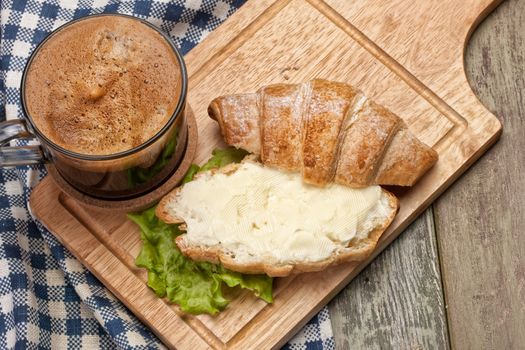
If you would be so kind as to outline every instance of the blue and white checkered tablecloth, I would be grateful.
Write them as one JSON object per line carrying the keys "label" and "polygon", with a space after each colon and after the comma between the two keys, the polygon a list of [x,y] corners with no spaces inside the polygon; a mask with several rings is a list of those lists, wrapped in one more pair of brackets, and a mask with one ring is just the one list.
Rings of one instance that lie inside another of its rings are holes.
{"label": "blue and white checkered tablecloth", "polygon": [[[43,167],[19,167],[15,169],[0,169],[0,349],[116,348],[131,349],[164,348],[159,340],[55,239],[53,235],[31,218],[27,205],[30,191],[46,173]],[[19,88],[23,69],[31,52],[51,31],[69,20],[94,13],[115,12],[130,14],[146,19],[161,28],[173,38],[185,54],[243,4],[245,0],[147,0],[125,1],[101,0],[0,0],[0,120],[21,118]],[[326,307],[306,325],[285,347],[289,349],[333,349],[334,344],[328,311]]]}

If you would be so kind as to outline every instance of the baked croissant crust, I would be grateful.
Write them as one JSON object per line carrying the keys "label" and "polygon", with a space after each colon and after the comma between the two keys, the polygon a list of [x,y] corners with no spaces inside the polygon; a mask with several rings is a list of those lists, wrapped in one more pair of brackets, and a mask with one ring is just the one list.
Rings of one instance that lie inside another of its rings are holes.
{"label": "baked croissant crust", "polygon": [[436,163],[438,156],[434,150],[420,141],[410,132],[402,119],[384,107],[370,100],[358,89],[348,84],[317,79],[300,84],[277,84],[264,87],[255,93],[221,96],[212,101],[208,109],[209,116],[218,122],[226,143],[258,155],[264,164],[288,171],[301,171],[304,181],[312,185],[323,186],[333,182],[353,187],[363,187],[373,185],[411,186]]}

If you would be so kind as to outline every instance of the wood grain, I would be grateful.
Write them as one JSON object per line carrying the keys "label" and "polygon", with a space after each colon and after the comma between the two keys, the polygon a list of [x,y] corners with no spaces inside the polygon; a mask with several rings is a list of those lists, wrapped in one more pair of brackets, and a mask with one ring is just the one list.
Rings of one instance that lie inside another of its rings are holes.
{"label": "wood grain", "polygon": [[[346,19],[360,29],[360,34],[371,40],[406,70],[402,75],[406,81],[412,77],[429,89],[434,92],[456,112],[470,122],[469,126],[476,128],[475,124],[482,123],[480,119],[473,123],[470,117],[476,115],[474,112],[486,113],[485,108],[480,104],[470,106],[464,104],[465,100],[478,100],[471,89],[451,92],[450,86],[459,86],[466,81],[463,65],[463,49],[472,31],[478,22],[500,2],[488,0],[430,0],[422,2],[414,2],[403,0],[390,0],[381,2],[381,8],[388,15],[384,17],[372,16],[378,9],[364,2],[346,2],[334,0],[325,1]],[[434,105],[440,102],[433,96],[425,95]],[[437,41],[432,38],[436,34],[442,38]]]}
{"label": "wood grain", "polygon": [[[52,232],[55,232],[57,215],[60,212],[61,231],[71,233],[64,235],[56,235],[59,241],[79,259],[98,278],[102,281],[106,280],[105,276],[111,276],[112,284],[104,284],[118,298],[125,301],[126,306],[142,321],[154,329],[159,337],[164,343],[171,344],[177,343],[181,348],[202,349],[208,349],[214,339],[210,339],[205,332],[197,331],[186,322],[171,311],[165,310],[171,308],[154,294],[134,272],[140,269],[135,268],[130,269],[128,262],[105,244],[101,244],[99,238],[92,232],[98,229],[80,224],[84,219],[79,218],[61,204],[66,200],[72,201],[74,205],[80,205],[74,199],[63,194],[54,184],[48,175],[32,192],[38,194],[31,197],[30,208],[36,213],[48,211],[48,215],[39,217],[40,222]],[[56,198],[52,201],[34,201],[40,191],[46,191],[48,198]],[[177,328],[177,332],[171,331]]]}
{"label": "wood grain", "polygon": [[336,349],[447,349],[449,345],[448,338],[446,316],[436,244],[432,210],[428,209],[395,241],[339,294],[329,305],[335,341]]}
{"label": "wood grain", "polygon": [[502,138],[482,159],[438,200],[435,205],[436,219],[452,346],[459,349],[523,349],[525,342],[525,202],[525,94],[525,1],[509,0],[501,5],[480,27],[474,34],[466,52],[467,72],[472,86],[484,104],[502,119],[505,128]]}
{"label": "wood grain", "polygon": [[[401,208],[390,228],[384,233],[372,255],[361,263],[344,264],[319,273],[305,274],[288,279],[277,280],[279,286],[274,305],[267,305],[250,294],[243,294],[217,318],[185,316],[177,308],[158,298],[146,287],[144,273],[130,265],[140,243],[136,237],[125,240],[127,230],[129,236],[140,234],[137,227],[129,227],[122,212],[111,216],[83,205],[75,205],[74,200],[63,197],[50,179],[44,179],[31,196],[33,212],[86,266],[171,347],[186,348],[207,345],[214,348],[267,349],[281,346],[386,247],[442,192],[498,138],[501,128],[499,122],[474,98],[469,96],[470,88],[464,76],[451,76],[448,65],[439,65],[441,58],[426,50],[419,50],[420,59],[437,64],[439,68],[433,71],[436,81],[446,77],[451,81],[434,92],[396,59],[407,47],[399,46],[396,52],[387,53],[346,19],[322,1],[284,0],[253,1],[248,2],[222,26],[194,49],[187,57],[190,86],[188,100],[194,110],[199,132],[199,140],[195,161],[201,163],[209,157],[212,149],[223,144],[217,125],[206,115],[207,106],[214,97],[230,93],[254,91],[264,85],[279,81],[299,82],[318,77],[357,84],[367,95],[400,115],[418,137],[433,146],[439,152],[440,160],[417,185],[399,195]],[[425,24],[414,25],[413,21],[401,22],[391,30],[403,29],[411,45],[426,45],[429,41],[436,44],[454,67],[462,67],[460,40],[451,42],[452,30],[467,33],[477,19],[495,0],[472,0],[459,14],[458,27],[447,27],[449,17],[458,15],[455,0],[445,0],[443,5],[432,9],[437,17],[433,23],[444,21],[440,30],[421,33]],[[423,11],[430,2],[365,0],[368,7],[375,9],[362,14],[373,24],[379,19],[380,31],[386,31],[392,4],[400,4],[406,18]],[[184,332],[177,332],[179,323]],[[450,102],[441,96],[450,96]]]}

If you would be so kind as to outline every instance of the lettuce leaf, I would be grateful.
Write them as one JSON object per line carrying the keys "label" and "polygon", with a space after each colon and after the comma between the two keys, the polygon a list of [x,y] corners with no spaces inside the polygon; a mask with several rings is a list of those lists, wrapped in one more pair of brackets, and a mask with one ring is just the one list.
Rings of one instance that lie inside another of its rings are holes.
{"label": "lettuce leaf", "polygon": [[232,147],[222,149],[215,149],[212,153],[212,157],[201,167],[199,171],[206,171],[214,168],[218,168],[222,167],[231,163],[238,163],[243,160],[248,153],[244,150],[240,149],[236,149]]}
{"label": "lettuce leaf", "polygon": [[[272,289],[273,279],[265,275],[245,275],[228,270],[222,266],[204,262],[195,262],[183,255],[174,243],[175,237],[182,233],[176,225],[164,223],[155,216],[155,206],[140,213],[127,214],[140,228],[143,245],[135,262],[138,267],[142,267],[148,269],[148,286],[160,297],[167,297],[170,301],[179,305],[183,311],[194,314],[206,313],[215,314],[226,307],[229,302],[223,293],[229,288],[239,287],[253,291],[255,295],[269,303],[273,302]],[[190,168],[182,183],[190,181],[199,172],[226,165],[233,162],[238,162],[244,158],[247,152],[231,148],[214,150],[211,159],[201,167],[194,165]]]}
{"label": "lettuce leaf", "polygon": [[175,151],[177,145],[179,132],[178,133],[178,129],[173,130],[173,134],[167,143],[162,152],[156,160],[153,165],[147,168],[136,167],[128,169],[127,173],[128,185],[132,187],[142,184],[150,180],[162,170],[167,164],[171,158]]}
{"label": "lettuce leaf", "polygon": [[224,149],[216,149],[212,151],[212,157],[201,167],[195,164],[192,164],[189,169],[186,173],[181,183],[184,184],[192,180],[193,178],[198,172],[210,170],[214,168],[218,168],[222,167],[231,163],[237,163],[243,160],[244,157],[249,153],[244,150],[231,147]]}

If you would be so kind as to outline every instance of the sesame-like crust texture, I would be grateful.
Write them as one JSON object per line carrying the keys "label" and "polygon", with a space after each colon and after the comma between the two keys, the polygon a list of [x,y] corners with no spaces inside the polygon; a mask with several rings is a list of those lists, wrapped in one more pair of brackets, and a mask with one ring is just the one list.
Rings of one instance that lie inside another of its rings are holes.
{"label": "sesame-like crust texture", "polygon": [[[225,267],[231,270],[248,274],[259,274],[264,273],[273,277],[281,277],[296,273],[320,271],[330,266],[350,261],[361,261],[367,258],[373,251],[380,237],[392,222],[399,208],[399,201],[394,195],[383,189],[383,195],[387,197],[390,210],[389,215],[370,232],[367,237],[360,239],[355,237],[347,246],[335,251],[329,258],[319,261],[292,261],[285,263],[272,263],[262,257],[253,256],[253,260],[240,262],[235,259],[235,251],[229,251],[220,245],[209,246],[205,245],[190,245],[186,239],[186,234],[179,235],[175,241],[182,253],[195,261],[207,261],[216,264],[220,263]],[[170,204],[178,194],[182,187],[179,187],[162,199],[156,210],[156,215],[166,223],[179,223],[184,230],[184,220],[170,209]],[[217,172],[229,174],[237,170],[240,164],[231,164],[225,167],[196,175],[199,176],[212,176]],[[244,161],[254,161],[253,157]]]}

